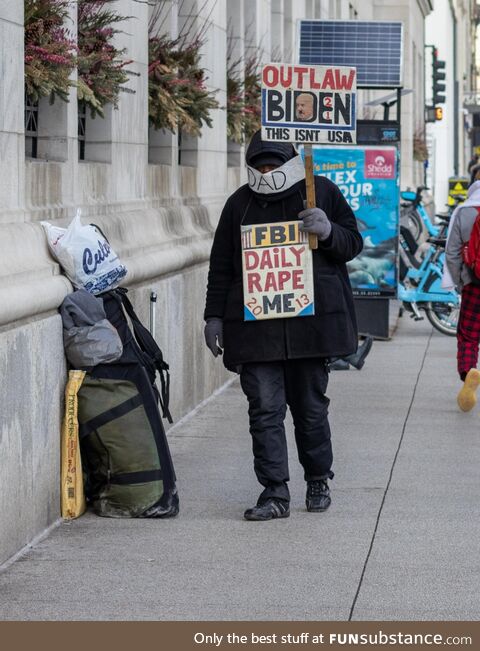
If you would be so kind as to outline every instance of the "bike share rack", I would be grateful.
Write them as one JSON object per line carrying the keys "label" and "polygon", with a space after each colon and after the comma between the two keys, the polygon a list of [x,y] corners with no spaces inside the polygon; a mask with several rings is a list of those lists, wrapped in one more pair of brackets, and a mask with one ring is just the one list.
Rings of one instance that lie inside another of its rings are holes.
{"label": "bike share rack", "polygon": [[[382,105],[384,109],[382,120],[357,120],[357,145],[396,146],[398,165],[400,169],[399,145],[401,138],[400,118],[401,114],[401,96],[409,91],[402,91],[402,87],[394,86],[386,86],[378,87],[360,85],[357,89],[370,90],[380,90],[393,91],[389,95],[376,101],[376,105]],[[354,297],[354,302],[358,325],[359,335],[371,335],[379,339],[388,339],[390,335],[390,300],[397,298],[396,294],[388,297]],[[390,119],[390,109],[396,105],[396,119]],[[396,274],[398,283],[398,264],[397,262]],[[397,260],[398,258],[398,242],[397,244]]]}

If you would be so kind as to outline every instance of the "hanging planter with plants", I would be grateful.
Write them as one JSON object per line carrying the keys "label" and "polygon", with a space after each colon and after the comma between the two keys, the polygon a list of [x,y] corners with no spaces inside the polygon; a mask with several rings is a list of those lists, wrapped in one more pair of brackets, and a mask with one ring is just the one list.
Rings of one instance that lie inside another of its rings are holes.
{"label": "hanging planter with plants", "polygon": [[261,126],[261,87],[260,76],[258,71],[259,67],[257,57],[252,57],[245,62],[244,81],[241,80],[239,69],[240,62],[229,63],[227,69],[227,135],[229,139],[238,144],[242,144],[252,136]]}
{"label": "hanging planter with plants", "polygon": [[244,123],[245,111],[244,84],[239,69],[241,61],[232,62],[230,52],[227,55],[227,72],[226,89],[227,103],[226,107],[227,113],[227,135],[228,139],[238,144],[244,143]]}
{"label": "hanging planter with plants", "polygon": [[173,132],[180,130],[189,135],[196,136],[200,134],[203,125],[212,126],[211,110],[218,108],[219,104],[215,97],[215,93],[207,89],[205,71],[200,64],[202,42],[200,38],[196,38],[187,44],[185,35],[174,40],[163,35],[149,37],[149,120],[154,129],[167,129]]}
{"label": "hanging planter with plants", "polygon": [[43,97],[49,97],[52,103],[57,96],[67,102],[70,87],[75,83],[69,78],[76,65],[76,46],[65,25],[69,14],[69,0],[25,0],[24,7],[25,41],[25,91],[28,98],[33,104]]}
{"label": "hanging planter with plants", "polygon": [[413,142],[413,157],[415,161],[423,162],[428,159],[429,155],[424,130],[420,129],[415,132]]}
{"label": "hanging planter with plants", "polygon": [[205,71],[201,66],[201,50],[208,21],[204,22],[197,31],[192,32],[193,25],[206,8],[206,2],[199,8],[198,15],[190,15],[190,25],[185,25],[178,38],[172,38],[164,33],[164,24],[170,8],[166,0],[157,0],[149,22],[149,66],[148,70],[149,112],[149,122],[154,129],[166,129],[172,132],[181,132],[193,136],[199,136],[203,125],[212,126],[211,110],[219,108],[214,92],[208,90],[206,83],[207,79]]}
{"label": "hanging planter with plants", "polygon": [[96,114],[104,118],[104,108],[106,104],[111,104],[117,109],[120,91],[130,91],[123,86],[129,79],[129,75],[136,74],[125,68],[133,61],[124,59],[126,48],[118,49],[113,43],[114,36],[121,31],[114,26],[130,17],[121,16],[109,7],[113,0],[78,0],[78,70],[77,93],[79,101],[84,102],[90,111],[93,118]]}
{"label": "hanging planter with plants", "polygon": [[261,126],[261,79],[259,69],[259,62],[256,55],[246,61],[245,70],[244,93],[245,93],[244,126],[246,139],[249,140],[253,135]]}

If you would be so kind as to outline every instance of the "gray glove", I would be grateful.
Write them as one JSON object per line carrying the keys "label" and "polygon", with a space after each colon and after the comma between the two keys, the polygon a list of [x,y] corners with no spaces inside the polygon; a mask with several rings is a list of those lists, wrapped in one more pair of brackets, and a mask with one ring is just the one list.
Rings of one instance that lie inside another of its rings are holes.
{"label": "gray glove", "polygon": [[207,320],[204,331],[206,344],[214,356],[216,357],[223,352],[223,323],[222,319],[216,317],[212,317]]}
{"label": "gray glove", "polygon": [[300,212],[298,217],[303,220],[303,224],[300,225],[300,230],[317,235],[318,239],[322,241],[326,240],[329,236],[332,228],[331,223],[323,210],[319,208],[310,208]]}

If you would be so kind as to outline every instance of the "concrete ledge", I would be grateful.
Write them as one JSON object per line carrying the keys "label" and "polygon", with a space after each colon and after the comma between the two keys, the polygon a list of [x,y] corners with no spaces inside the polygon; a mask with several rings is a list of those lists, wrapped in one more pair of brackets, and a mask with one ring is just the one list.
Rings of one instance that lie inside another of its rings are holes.
{"label": "concrete ledge", "polygon": [[72,287],[66,276],[59,275],[40,281],[32,281],[27,284],[15,284],[0,288],[0,304],[2,308],[0,314],[0,326],[43,313],[58,307],[68,293],[72,292]]}
{"label": "concrete ledge", "polygon": [[0,529],[0,563],[9,558],[57,520],[59,516],[60,458],[59,450],[60,436],[60,425],[63,414],[63,397],[66,375],[66,367],[63,351],[61,318],[57,315],[51,315],[0,333],[0,363],[2,370],[0,381],[0,394],[2,398],[2,414],[0,430],[0,457],[2,461],[2,489],[0,493],[0,509],[2,525]]}
{"label": "concrete ledge", "polygon": [[[129,271],[125,283],[130,286],[182,270],[208,261],[212,236],[219,213],[218,206],[194,205],[173,205],[166,207],[148,207],[105,215],[84,215],[83,223],[96,222],[104,231],[113,247]],[[60,273],[60,268],[49,253],[43,229],[38,223],[0,225],[1,252],[0,261],[0,327],[18,320],[33,317],[59,307],[65,296],[73,290],[67,278]],[[71,218],[55,220],[58,225],[65,226]]]}
{"label": "concrete ledge", "polygon": [[127,285],[135,284],[146,280],[165,275],[169,273],[180,271],[188,267],[205,262],[209,259],[211,244],[211,237],[206,237],[203,241],[193,242],[186,244],[175,244],[174,248],[169,250],[161,249],[157,249],[147,254],[125,259],[128,272],[125,283]]}

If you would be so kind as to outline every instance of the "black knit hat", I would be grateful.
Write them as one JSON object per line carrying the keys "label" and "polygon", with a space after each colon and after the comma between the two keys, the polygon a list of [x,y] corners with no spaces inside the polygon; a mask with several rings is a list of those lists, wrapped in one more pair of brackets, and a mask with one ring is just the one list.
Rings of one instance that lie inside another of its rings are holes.
{"label": "black knit hat", "polygon": [[254,167],[270,164],[280,166],[292,158],[297,155],[292,143],[273,142],[261,141],[261,130],[258,130],[253,136],[248,147],[246,154],[246,161],[249,166]]}

